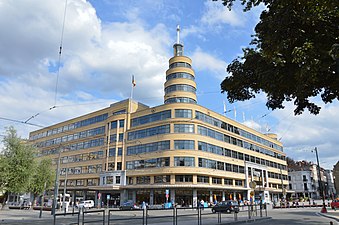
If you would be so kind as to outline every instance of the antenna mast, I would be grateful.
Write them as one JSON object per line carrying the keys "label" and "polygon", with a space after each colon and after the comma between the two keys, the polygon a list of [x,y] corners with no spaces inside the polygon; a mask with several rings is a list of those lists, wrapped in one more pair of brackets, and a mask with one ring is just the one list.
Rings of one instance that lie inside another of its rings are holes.
{"label": "antenna mast", "polygon": [[180,44],[180,27],[181,26],[177,25],[177,44]]}

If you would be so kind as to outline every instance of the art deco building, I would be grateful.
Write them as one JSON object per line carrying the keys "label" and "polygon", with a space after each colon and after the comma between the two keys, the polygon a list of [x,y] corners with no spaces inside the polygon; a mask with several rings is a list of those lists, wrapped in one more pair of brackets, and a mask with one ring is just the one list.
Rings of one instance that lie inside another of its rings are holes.
{"label": "art deco building", "polygon": [[49,157],[53,159],[55,167],[60,156],[60,173],[59,192],[63,191],[66,182],[66,190],[75,198],[93,199],[97,203],[102,202],[106,205],[116,205],[129,200],[138,203],[144,201],[152,205],[174,202],[187,206],[196,206],[199,200],[209,201],[231,199],[242,200],[259,199],[259,194],[267,201],[281,196],[282,187],[288,187],[287,168],[283,147],[274,134],[263,134],[209,109],[197,104],[195,73],[192,67],[192,60],[184,54],[184,46],[179,41],[179,27],[178,38],[174,46],[174,56],[170,59],[164,86],[164,104],[154,107],[150,107],[130,99],[115,103],[106,108],[59,123],[30,133],[30,139],[39,149],[39,157]]}

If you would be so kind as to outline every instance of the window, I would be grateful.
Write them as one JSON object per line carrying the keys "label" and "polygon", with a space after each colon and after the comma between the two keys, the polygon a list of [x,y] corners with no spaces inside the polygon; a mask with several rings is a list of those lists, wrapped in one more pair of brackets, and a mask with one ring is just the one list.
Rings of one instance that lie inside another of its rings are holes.
{"label": "window", "polygon": [[174,84],[176,85],[171,85],[165,88],[165,94],[166,94],[177,91],[181,91],[194,93],[196,92],[196,88],[193,86],[185,84]]}
{"label": "window", "polygon": [[132,119],[131,125],[132,127],[136,126],[153,122],[163,120],[167,120],[165,119],[171,118],[171,110],[165,110],[167,111],[163,111],[140,117],[139,117]]}
{"label": "window", "polygon": [[170,181],[170,175],[162,175],[158,176],[154,176],[154,183],[169,183]]}
{"label": "window", "polygon": [[215,184],[222,184],[222,180],[223,179],[219,178],[212,177],[212,183]]}
{"label": "window", "polygon": [[203,158],[199,158],[199,167],[209,168],[212,169],[216,169],[217,161],[213,160],[211,160]]}
{"label": "window", "polygon": [[159,126],[145,129],[141,130],[133,131],[128,133],[128,140],[132,140],[142,138],[144,138],[161,134],[165,134],[170,132],[170,126],[168,125],[161,125],[163,126]]}
{"label": "window", "polygon": [[243,181],[241,180],[235,180],[235,186],[243,186]]}
{"label": "window", "polygon": [[[116,142],[117,140],[117,136],[118,135],[114,134],[110,136],[110,142]],[[124,138],[123,133],[119,133],[118,140],[118,142],[122,142],[123,140],[123,136]]]}
{"label": "window", "polygon": [[106,176],[106,184],[113,184],[113,176]]}
{"label": "window", "polygon": [[224,181],[224,185],[233,185],[233,181],[234,180],[230,179],[225,178]]}
{"label": "window", "polygon": [[193,176],[191,175],[176,175],[175,177],[175,181],[178,182],[192,182],[193,180]]}
{"label": "window", "polygon": [[[109,148],[109,157],[114,157],[115,155],[116,150],[115,152],[116,149],[115,148],[111,148],[110,150]],[[122,154],[122,149],[120,146],[118,149],[118,156],[121,156]]]}
{"label": "window", "polygon": [[83,186],[84,184],[84,180],[76,180],[76,186]]}
{"label": "window", "polygon": [[115,121],[111,122],[111,129],[116,129],[118,125],[118,123],[119,121],[119,128],[123,128],[124,126],[125,121],[123,120],[119,120],[117,121]]}
{"label": "window", "polygon": [[227,171],[232,171],[232,165],[228,163],[225,163],[226,172]]}
{"label": "window", "polygon": [[98,179],[87,179],[87,186],[96,186],[98,183]]}
{"label": "window", "polygon": [[116,176],[116,184],[120,184],[120,176]]}
{"label": "window", "polygon": [[189,63],[183,62],[176,62],[169,65],[170,70],[172,68],[180,67],[184,67],[191,68],[191,65]]}
{"label": "window", "polygon": [[[145,168],[164,167],[169,166],[170,162],[170,158],[168,157],[164,157],[160,158],[156,158],[144,160],[128,161],[126,163],[126,168],[129,169],[138,169]],[[120,169],[121,171],[121,168]]]}
{"label": "window", "polygon": [[174,124],[174,133],[194,133],[194,125],[192,124]]}
{"label": "window", "polygon": [[138,184],[149,184],[150,182],[150,176],[140,176],[142,177],[137,177],[136,182]]}
{"label": "window", "polygon": [[162,150],[169,150],[170,148],[170,141],[160,141],[162,142],[157,142],[140,145],[133,146],[127,147],[127,155],[139,154],[144,153],[157,151]]}
{"label": "window", "polygon": [[195,80],[194,76],[188,73],[182,72],[176,72],[178,73],[173,73],[166,76],[166,80],[169,80],[178,78],[182,78],[186,79]]}
{"label": "window", "polygon": [[193,167],[195,166],[194,159],[194,157],[174,157],[174,166],[178,166]]}
{"label": "window", "polygon": [[194,158],[192,157],[174,157],[174,166],[183,166],[194,167]]}
{"label": "window", "polygon": [[175,117],[178,118],[192,118],[192,110],[186,109],[175,109]]}
{"label": "window", "polygon": [[197,103],[196,100],[192,99],[193,98],[183,97],[176,97],[174,98],[167,98],[169,99],[165,100],[165,104],[172,103],[192,103],[196,104]]}
{"label": "window", "polygon": [[174,144],[175,149],[185,149],[194,150],[195,148],[195,146],[193,145],[195,145],[193,140],[176,140],[175,139]]}
{"label": "window", "polygon": [[197,182],[200,183],[209,183],[209,177],[207,176],[197,176]]}

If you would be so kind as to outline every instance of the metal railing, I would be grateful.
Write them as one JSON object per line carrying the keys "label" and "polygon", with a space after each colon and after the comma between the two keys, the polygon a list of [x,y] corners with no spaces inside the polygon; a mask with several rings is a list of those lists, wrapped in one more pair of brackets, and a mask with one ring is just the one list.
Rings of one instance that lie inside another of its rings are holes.
{"label": "metal railing", "polygon": [[[105,209],[101,209],[97,210],[93,210],[87,211],[83,210],[82,215],[82,225],[86,224],[102,222],[103,224],[104,225],[105,225]],[[96,216],[95,218],[91,220],[87,220],[87,218],[85,218],[85,214],[87,216],[89,214],[93,214],[95,213],[99,214],[102,213],[102,216],[98,218]]]}
{"label": "metal railing", "polygon": [[[146,224],[145,223],[145,210],[140,209],[132,210],[119,210],[112,209],[108,210],[108,215],[107,222],[108,220],[108,225],[112,222],[124,221],[128,221],[134,224],[139,224],[136,222],[141,222],[142,225]],[[121,212],[128,212],[126,211],[133,213],[133,216],[123,216],[122,217]],[[120,215],[117,215],[118,214]]]}
{"label": "metal railing", "polygon": [[[239,211],[222,212],[213,210],[211,207],[206,208],[202,207],[195,208],[189,207],[185,207],[171,208],[167,209],[163,208],[126,210],[109,209],[89,210],[85,210],[72,213],[63,213],[55,214],[55,218],[63,216],[77,215],[77,221],[69,224],[100,224],[107,225],[120,223],[124,224],[143,225],[147,225],[160,223],[164,224],[173,225],[187,224],[188,223],[200,225],[211,224],[219,224],[234,221],[244,221],[251,220],[262,217],[267,217],[267,208],[265,203],[261,205],[248,205],[239,207]],[[67,223],[70,222],[67,217]]]}
{"label": "metal railing", "polygon": [[70,225],[76,225],[74,224],[79,225],[80,223],[80,211],[76,211],[78,212],[62,213],[55,213],[53,216],[53,224],[58,224],[56,223],[57,221],[57,217],[62,217],[66,218],[66,216],[68,221],[70,218],[69,216],[73,216],[71,218],[74,219],[74,215],[78,216],[77,217],[77,221],[75,222],[71,222]]}

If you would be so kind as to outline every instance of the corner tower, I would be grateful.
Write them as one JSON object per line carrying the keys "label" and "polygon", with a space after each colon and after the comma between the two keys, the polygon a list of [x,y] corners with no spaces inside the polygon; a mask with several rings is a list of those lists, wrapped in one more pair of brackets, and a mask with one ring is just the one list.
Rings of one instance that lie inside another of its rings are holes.
{"label": "corner tower", "polygon": [[165,104],[172,103],[182,102],[189,103],[197,103],[196,90],[195,75],[191,65],[192,65],[192,60],[188,57],[183,55],[183,51],[184,47],[180,42],[180,28],[181,27],[177,26],[177,40],[173,47],[174,51],[174,55],[169,61],[169,68],[166,72],[166,81],[164,85],[165,91],[164,102]]}

